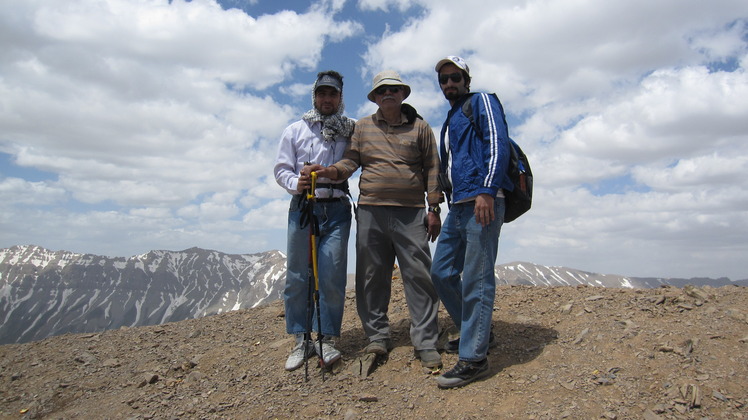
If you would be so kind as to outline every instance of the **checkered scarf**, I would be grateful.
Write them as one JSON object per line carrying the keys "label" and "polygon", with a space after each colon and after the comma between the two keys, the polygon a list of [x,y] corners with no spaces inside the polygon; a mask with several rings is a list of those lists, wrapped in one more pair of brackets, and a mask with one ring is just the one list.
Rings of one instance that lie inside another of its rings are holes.
{"label": "checkered scarf", "polygon": [[301,118],[309,123],[322,122],[322,136],[327,141],[335,141],[335,136],[341,136],[347,138],[351,136],[353,132],[355,122],[351,119],[342,115],[345,108],[341,93],[341,102],[335,114],[325,116],[320,113],[314,105],[315,96],[314,93],[316,86],[316,82],[312,92],[312,100],[313,108],[305,113]]}

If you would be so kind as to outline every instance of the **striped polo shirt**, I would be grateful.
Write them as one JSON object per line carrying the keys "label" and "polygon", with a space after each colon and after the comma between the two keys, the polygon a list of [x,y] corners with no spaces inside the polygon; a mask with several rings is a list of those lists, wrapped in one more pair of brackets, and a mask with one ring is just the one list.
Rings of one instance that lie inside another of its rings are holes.
{"label": "striped polo shirt", "polygon": [[339,172],[339,178],[348,178],[360,167],[362,171],[359,184],[360,191],[359,205],[413,207],[422,208],[426,205],[424,199],[426,192],[429,205],[437,205],[441,197],[437,182],[439,167],[438,150],[433,132],[428,123],[421,119],[416,119],[412,124],[408,124],[406,116],[402,113],[400,124],[390,126],[379,109],[376,113],[357,121],[354,132],[341,160],[333,165]]}

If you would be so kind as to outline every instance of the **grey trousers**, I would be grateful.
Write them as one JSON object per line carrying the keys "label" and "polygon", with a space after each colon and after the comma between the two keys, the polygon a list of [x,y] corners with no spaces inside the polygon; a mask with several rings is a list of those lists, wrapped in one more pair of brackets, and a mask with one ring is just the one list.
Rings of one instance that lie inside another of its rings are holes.
{"label": "grey trousers", "polygon": [[359,205],[357,216],[357,234],[356,295],[357,309],[365,333],[370,340],[390,338],[390,327],[387,313],[391,295],[392,272],[396,257],[400,266],[410,318],[410,338],[415,350],[436,349],[438,334],[438,324],[437,320],[439,300],[430,276],[431,258],[426,229],[426,214],[425,209],[403,207]]}

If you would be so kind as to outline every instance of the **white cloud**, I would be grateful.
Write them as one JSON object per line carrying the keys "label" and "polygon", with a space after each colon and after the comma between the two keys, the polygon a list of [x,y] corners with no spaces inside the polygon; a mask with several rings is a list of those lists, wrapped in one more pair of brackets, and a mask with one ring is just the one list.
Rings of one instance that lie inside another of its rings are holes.
{"label": "white cloud", "polygon": [[395,10],[400,12],[404,12],[416,5],[423,3],[422,1],[414,0],[358,0],[358,5],[361,10],[368,11],[388,11]]}
{"label": "white cloud", "polygon": [[[518,260],[630,275],[698,275],[748,277],[743,262],[748,232],[746,169],[748,152],[748,43],[748,3],[741,0],[588,1],[578,0],[514,0],[497,3],[484,0],[360,0],[350,5],[342,0],[324,0],[303,5],[303,9],[247,14],[238,9],[222,10],[214,0],[147,0],[71,1],[11,0],[0,16],[0,150],[16,168],[0,168],[0,247],[33,242],[50,248],[128,256],[152,249],[181,249],[198,246],[229,252],[254,252],[284,248],[289,195],[271,177],[278,137],[284,126],[308,109],[312,74],[327,68],[345,68],[348,114],[359,118],[377,109],[365,99],[373,74],[385,69],[397,69],[414,90],[409,100],[438,132],[448,107],[435,82],[434,63],[447,54],[463,54],[472,68],[473,89],[498,92],[508,114],[511,134],[530,156],[536,179],[534,208],[526,216],[504,227],[499,262]],[[246,10],[271,10],[270,2],[227,1]],[[357,177],[351,180],[352,194],[357,196]],[[24,171],[44,171],[24,180]],[[355,17],[340,16],[355,8]]]}
{"label": "white cloud", "polygon": [[10,203],[28,205],[50,205],[62,202],[65,198],[65,189],[48,182],[31,182],[18,178],[6,178],[0,180],[0,207],[8,206]]}

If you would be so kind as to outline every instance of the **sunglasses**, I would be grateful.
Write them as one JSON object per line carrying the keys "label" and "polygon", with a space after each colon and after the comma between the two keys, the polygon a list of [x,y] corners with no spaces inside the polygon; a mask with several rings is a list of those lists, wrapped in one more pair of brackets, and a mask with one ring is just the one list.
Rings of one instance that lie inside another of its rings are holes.
{"label": "sunglasses", "polygon": [[459,83],[461,82],[463,78],[461,72],[456,72],[458,73],[444,74],[439,74],[439,80],[440,84],[444,85],[445,84],[451,79],[454,83]]}
{"label": "sunglasses", "polygon": [[391,93],[396,93],[400,92],[403,88],[402,86],[391,86],[387,85],[385,86],[381,86],[377,88],[374,92],[378,95],[382,95],[389,91]]}

